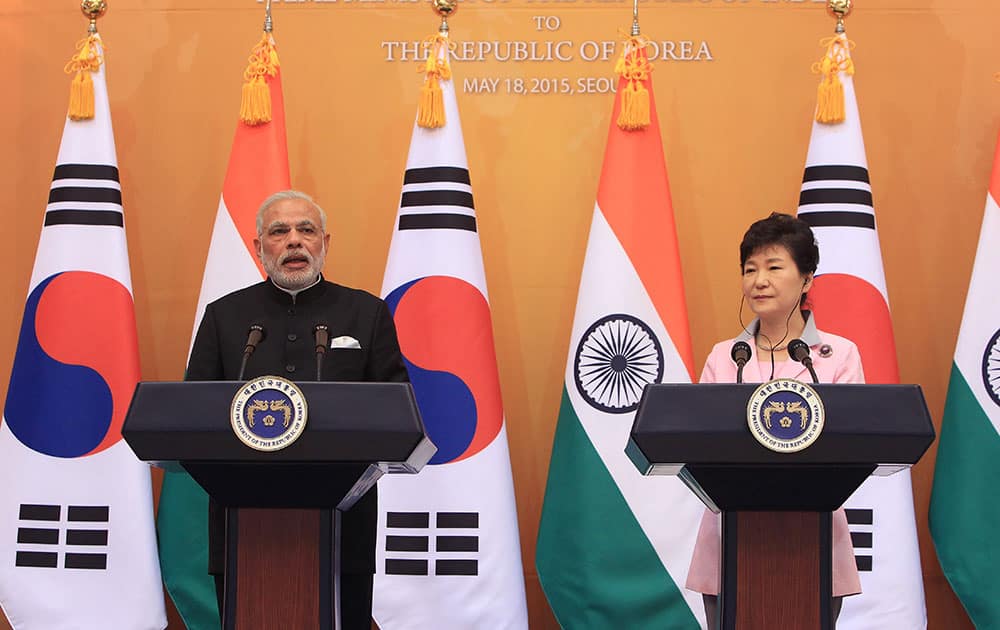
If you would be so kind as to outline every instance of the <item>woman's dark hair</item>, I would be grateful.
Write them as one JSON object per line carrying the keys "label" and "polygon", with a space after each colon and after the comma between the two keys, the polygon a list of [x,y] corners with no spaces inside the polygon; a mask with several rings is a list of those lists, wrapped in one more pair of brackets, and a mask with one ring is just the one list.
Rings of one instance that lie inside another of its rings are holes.
{"label": "woman's dark hair", "polygon": [[754,222],[746,232],[740,245],[740,264],[741,270],[749,257],[760,250],[772,246],[781,245],[788,251],[801,274],[814,273],[818,267],[819,251],[813,232],[806,222],[788,214],[773,212],[766,218]]}

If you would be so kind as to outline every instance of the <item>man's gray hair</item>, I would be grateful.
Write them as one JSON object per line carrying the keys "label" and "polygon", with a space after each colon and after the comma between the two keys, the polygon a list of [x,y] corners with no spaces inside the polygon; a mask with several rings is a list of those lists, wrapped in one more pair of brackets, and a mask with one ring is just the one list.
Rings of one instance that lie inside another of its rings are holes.
{"label": "man's gray hair", "polygon": [[264,200],[260,206],[256,214],[256,230],[258,237],[263,236],[263,215],[272,205],[280,201],[298,199],[306,201],[314,207],[318,212],[320,216],[321,228],[324,233],[326,232],[326,213],[311,196],[303,192],[295,190],[285,190],[274,193]]}

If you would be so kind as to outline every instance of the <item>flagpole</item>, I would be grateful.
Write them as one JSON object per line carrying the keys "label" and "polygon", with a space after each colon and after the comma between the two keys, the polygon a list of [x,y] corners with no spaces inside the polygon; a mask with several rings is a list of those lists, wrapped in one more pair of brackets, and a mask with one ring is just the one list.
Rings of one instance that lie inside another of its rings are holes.
{"label": "flagpole", "polygon": [[264,32],[269,34],[273,32],[273,25],[271,9],[272,7],[272,0],[267,0],[265,8]]}

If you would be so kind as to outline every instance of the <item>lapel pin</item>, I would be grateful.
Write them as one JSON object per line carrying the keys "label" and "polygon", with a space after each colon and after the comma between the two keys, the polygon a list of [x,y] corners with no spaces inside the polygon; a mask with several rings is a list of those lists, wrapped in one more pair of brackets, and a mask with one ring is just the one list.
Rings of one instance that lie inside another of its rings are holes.
{"label": "lapel pin", "polygon": [[832,347],[828,344],[823,344],[819,349],[819,355],[824,358],[827,358],[833,355],[833,351]]}

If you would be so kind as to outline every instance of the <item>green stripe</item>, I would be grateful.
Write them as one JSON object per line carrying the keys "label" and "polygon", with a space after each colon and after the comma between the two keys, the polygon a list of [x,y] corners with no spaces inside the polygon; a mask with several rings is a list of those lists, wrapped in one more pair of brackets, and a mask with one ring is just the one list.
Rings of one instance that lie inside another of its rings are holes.
{"label": "green stripe", "polygon": [[564,388],[551,459],[537,545],[536,564],[543,589],[561,626],[570,630],[617,628],[697,629],[698,625],[689,607],[637,521],[583,428]]}
{"label": "green stripe", "polygon": [[207,516],[208,497],[204,490],[185,472],[168,472],[164,476],[157,517],[160,567],[164,583],[177,609],[189,630],[219,630],[220,622],[214,580],[208,573]]}
{"label": "green stripe", "polygon": [[1000,555],[1000,503],[997,499],[997,490],[1000,486],[1000,438],[957,366],[953,365],[947,396],[938,448],[929,515],[930,529],[943,571],[977,628],[1000,628],[1000,571],[996,566]]}

